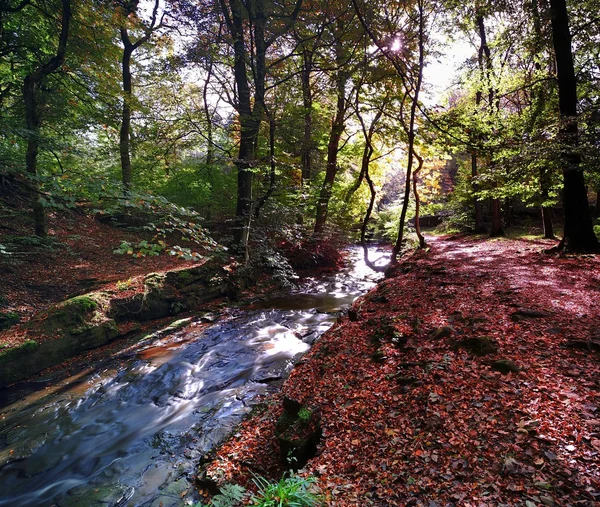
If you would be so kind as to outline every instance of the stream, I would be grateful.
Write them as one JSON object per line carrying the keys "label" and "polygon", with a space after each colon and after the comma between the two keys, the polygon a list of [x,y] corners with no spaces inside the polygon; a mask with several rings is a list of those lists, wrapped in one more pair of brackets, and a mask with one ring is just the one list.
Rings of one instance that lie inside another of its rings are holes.
{"label": "stream", "polygon": [[51,380],[26,389],[18,385],[0,392],[0,506],[143,506],[162,507],[190,505],[197,501],[192,476],[199,458],[229,435],[242,418],[262,396],[273,391],[315,340],[334,323],[338,313],[348,308],[355,298],[372,288],[379,276],[364,265],[360,248],[351,248],[346,268],[334,275],[320,280],[307,279],[300,289],[252,305],[249,309],[229,310],[208,328],[197,320],[163,338],[139,344],[137,348],[91,369],[54,384]]}

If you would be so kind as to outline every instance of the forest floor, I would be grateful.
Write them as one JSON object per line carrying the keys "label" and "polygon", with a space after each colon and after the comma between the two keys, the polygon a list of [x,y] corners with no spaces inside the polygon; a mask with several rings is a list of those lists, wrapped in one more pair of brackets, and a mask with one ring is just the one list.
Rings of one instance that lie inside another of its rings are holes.
{"label": "forest floor", "polygon": [[[21,322],[26,322],[34,314],[54,303],[95,290],[117,290],[122,297],[143,289],[142,278],[149,273],[197,265],[198,261],[187,261],[167,255],[137,257],[130,255],[119,255],[112,253],[124,240],[136,244],[142,240],[149,240],[151,235],[148,231],[120,228],[100,222],[82,211],[54,212],[47,215],[48,236],[43,240],[32,235],[33,227],[31,218],[19,204],[12,206],[0,203],[0,314],[14,316]],[[2,333],[1,340],[5,345],[11,345],[11,340],[19,338],[9,329]]]}
{"label": "forest floor", "polygon": [[327,505],[336,506],[447,506],[547,505],[570,506],[600,506],[600,258],[592,256],[557,257],[541,253],[548,244],[541,241],[486,240],[448,237],[428,238],[430,250],[419,252],[400,266],[396,273],[354,304],[353,309],[319,340],[293,371],[279,396],[266,402],[219,451],[209,468],[229,481],[249,485],[253,473],[278,478],[284,471],[274,430],[286,396],[320,412],[322,435],[317,452],[301,473],[316,476]]}

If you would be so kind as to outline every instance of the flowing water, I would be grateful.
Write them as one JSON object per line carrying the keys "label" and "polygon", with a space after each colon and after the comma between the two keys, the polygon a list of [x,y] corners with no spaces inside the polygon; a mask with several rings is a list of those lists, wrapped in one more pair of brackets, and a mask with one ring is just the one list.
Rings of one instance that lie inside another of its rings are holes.
{"label": "flowing water", "polygon": [[349,307],[353,300],[374,285],[377,276],[363,264],[359,250],[352,249],[348,267],[334,276],[321,280],[308,280],[302,289],[255,304],[250,309],[230,311],[209,328],[195,321],[165,338],[142,346],[96,368],[56,383],[50,381],[35,388],[18,386],[0,393],[0,506],[178,506],[193,503],[195,494],[191,477],[198,459],[229,434],[260,395],[268,393],[275,383],[287,375],[295,362],[335,320],[337,312]]}

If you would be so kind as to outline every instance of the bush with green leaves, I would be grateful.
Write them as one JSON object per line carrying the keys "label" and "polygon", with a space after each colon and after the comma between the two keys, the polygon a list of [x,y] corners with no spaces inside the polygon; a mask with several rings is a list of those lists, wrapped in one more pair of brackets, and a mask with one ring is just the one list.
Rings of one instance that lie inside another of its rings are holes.
{"label": "bush with green leaves", "polygon": [[[222,247],[210,237],[207,231],[199,223],[200,217],[195,211],[175,205],[163,197],[136,195],[131,194],[129,198],[113,207],[108,206],[101,210],[96,211],[101,214],[110,216],[137,215],[140,222],[145,224],[142,228],[152,234],[152,238],[148,241],[144,240],[136,244],[124,241],[112,252],[116,254],[128,254],[137,257],[154,256],[166,251],[171,255],[187,260],[199,260],[203,258],[201,254],[189,248],[177,245],[169,246],[166,240],[174,237],[192,244],[203,251],[214,252],[221,251]],[[154,222],[149,222],[150,218]]]}

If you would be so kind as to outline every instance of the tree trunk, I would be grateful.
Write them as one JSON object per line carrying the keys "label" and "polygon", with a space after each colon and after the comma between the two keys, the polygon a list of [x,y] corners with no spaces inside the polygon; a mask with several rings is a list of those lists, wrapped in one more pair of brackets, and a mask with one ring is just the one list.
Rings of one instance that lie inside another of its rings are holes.
{"label": "tree trunk", "polygon": [[309,181],[312,176],[312,164],[311,160],[312,142],[312,109],[313,99],[311,85],[311,75],[313,63],[313,56],[311,51],[305,49],[303,52],[303,67],[301,75],[304,116],[304,133],[301,151],[302,173],[302,184]]}
{"label": "tree trunk", "polygon": [[[483,217],[482,203],[478,199],[477,194],[479,191],[479,186],[476,180],[478,176],[478,153],[474,150],[471,154],[471,166],[472,186],[474,197],[475,233],[484,233],[486,230]],[[476,19],[480,40],[480,46],[478,52],[478,61],[480,72],[483,73],[484,65],[484,55],[489,62],[491,62],[491,55],[487,40],[483,15],[477,15]],[[491,63],[487,66],[487,77],[490,84],[489,98],[490,102],[490,107],[493,99],[493,92],[491,89]],[[476,91],[476,106],[480,106],[483,96],[482,90]]]}
{"label": "tree trunk", "polygon": [[492,222],[491,226],[490,237],[497,237],[504,236],[504,231],[502,223],[501,204],[499,199],[496,198],[491,200],[492,214]]}
{"label": "tree trunk", "polygon": [[252,216],[252,200],[253,166],[255,161],[256,149],[259,130],[263,114],[265,73],[266,73],[265,58],[266,48],[264,34],[264,24],[266,20],[263,11],[257,8],[252,21],[254,25],[253,35],[255,47],[255,64],[253,73],[255,88],[253,97],[248,81],[247,64],[247,51],[245,39],[246,35],[244,24],[243,5],[239,0],[234,0],[230,2],[231,8],[231,18],[227,21],[234,43],[234,74],[238,100],[237,107],[241,131],[238,158],[235,164],[237,168],[237,188],[236,227],[234,233],[234,243],[247,260],[249,256],[248,246]]}
{"label": "tree trunk", "polygon": [[551,0],[551,7],[553,12],[552,23],[553,44],[556,58],[559,100],[559,106],[562,119],[559,137],[563,145],[562,156],[564,188],[563,192],[565,225],[564,230],[564,236],[559,248],[569,251],[600,251],[600,243],[594,233],[589,207],[578,146],[577,88],[574,68],[566,0]]}
{"label": "tree trunk", "polygon": [[132,182],[132,175],[130,153],[131,115],[132,87],[131,64],[131,58],[133,51],[133,46],[130,42],[128,37],[127,30],[123,28],[121,30],[124,47],[122,58],[122,76],[123,96],[122,119],[120,130],[119,147],[122,175],[123,190],[125,194],[131,190]]}
{"label": "tree trunk", "polygon": [[[369,129],[367,129],[359,109],[357,99],[356,114],[361,126],[365,143],[365,145],[361,161],[361,170],[356,181],[348,190],[345,197],[345,201],[348,203],[354,194],[360,187],[368,171],[372,156],[374,152],[374,148],[372,142],[376,127],[383,114],[383,109],[379,109],[373,118],[369,127]],[[359,94],[357,90],[357,97]]]}
{"label": "tree trunk", "polygon": [[418,0],[419,20],[419,54],[417,78],[411,103],[410,118],[408,128],[408,155],[404,199],[398,226],[398,234],[397,239],[392,251],[391,264],[396,264],[402,246],[406,216],[410,195],[412,167],[413,167],[415,151],[415,140],[416,134],[415,130],[416,114],[423,77],[424,62],[425,26],[423,0]]}
{"label": "tree trunk", "polygon": [[415,152],[414,154],[418,161],[418,166],[415,170],[413,174],[413,192],[415,200],[415,229],[417,236],[419,240],[419,248],[424,249],[426,245],[425,239],[421,231],[420,224],[420,198],[417,187],[418,183],[418,174],[422,168],[423,164],[423,158]]}
{"label": "tree trunk", "polygon": [[[541,166],[540,171],[540,182],[541,212],[544,234],[544,238],[549,239],[555,239],[552,218],[551,209],[545,205],[549,198],[549,192],[551,184],[550,178],[550,174],[547,168]],[[534,30],[536,37],[534,46],[532,51],[532,55],[535,60],[535,70],[540,71],[542,67],[539,58],[542,48],[544,37],[540,12],[538,4],[538,0],[531,0],[530,4]],[[537,120],[542,117],[543,110],[547,102],[546,83],[542,83],[534,86],[531,92],[532,107],[534,111],[533,120],[530,127],[532,131],[536,128]]]}
{"label": "tree trunk", "polygon": [[541,209],[542,220],[544,233],[544,238],[549,239],[555,239],[551,210],[551,208],[543,204],[549,199],[549,185],[548,180],[549,176],[547,168],[540,168],[540,183],[542,204]]}
{"label": "tree trunk", "polygon": [[[476,152],[471,152],[471,172],[472,180],[471,186],[474,194],[473,198],[475,221],[475,233],[485,233],[485,226],[483,218],[482,205],[477,196],[479,190],[479,186],[475,179],[478,177],[478,160]],[[478,91],[478,105],[481,99],[481,93]]]}
{"label": "tree trunk", "polygon": [[[202,93],[204,113],[206,122],[206,135],[207,145],[205,162],[207,167],[207,171],[209,171],[209,180],[211,187],[211,194],[212,192],[212,169],[211,167],[214,161],[214,142],[212,118],[208,94],[210,83],[213,73],[214,63],[212,58],[209,58],[209,61],[206,78],[204,82]],[[222,25],[219,28],[219,38],[221,37]]]}
{"label": "tree trunk", "polygon": [[62,0],[61,31],[56,55],[47,62],[25,77],[23,85],[23,97],[24,101],[26,126],[28,133],[26,153],[26,171],[32,178],[31,202],[34,222],[34,229],[35,235],[42,237],[46,236],[45,214],[39,195],[39,186],[36,180],[37,172],[37,159],[39,148],[41,117],[37,97],[38,89],[44,78],[60,69],[65,61],[71,15],[71,5],[70,0]]}
{"label": "tree trunk", "polygon": [[317,204],[315,225],[314,230],[314,235],[321,235],[324,233],[328,210],[329,202],[332,194],[332,190],[338,168],[337,163],[340,141],[345,128],[345,117],[347,104],[346,93],[345,89],[348,78],[347,72],[342,67],[345,62],[341,42],[338,41],[336,45],[336,59],[339,65],[336,78],[337,98],[336,116],[333,120],[328,144],[326,173]]}
{"label": "tree trunk", "polygon": [[[120,129],[119,146],[122,174],[123,191],[126,195],[131,189],[133,180],[130,154],[131,142],[131,112],[133,96],[131,66],[131,59],[134,52],[142,45],[148,41],[154,32],[162,26],[162,19],[157,25],[157,17],[159,5],[159,0],[155,0],[150,25],[144,30],[144,35],[134,42],[131,41],[127,27],[123,24],[119,29],[123,45],[122,66],[123,103],[122,116],[122,120]],[[125,17],[136,14],[137,2],[134,2],[126,8],[121,7],[123,10],[122,15]]]}

